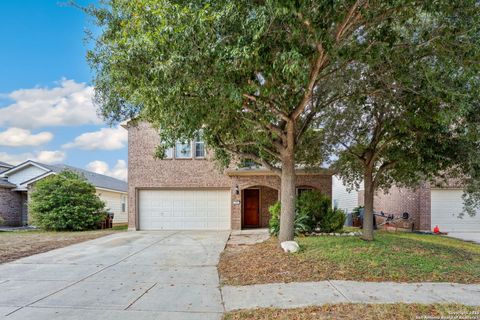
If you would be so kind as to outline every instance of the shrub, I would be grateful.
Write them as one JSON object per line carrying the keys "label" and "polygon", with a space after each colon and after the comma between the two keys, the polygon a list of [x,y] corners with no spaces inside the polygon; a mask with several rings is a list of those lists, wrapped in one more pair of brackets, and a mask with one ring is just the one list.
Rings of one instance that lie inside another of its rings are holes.
{"label": "shrub", "polygon": [[319,224],[323,216],[327,214],[327,212],[331,207],[331,201],[329,197],[317,191],[310,191],[302,193],[297,199],[296,206],[297,215],[308,216],[307,223],[309,225],[310,229],[314,229],[319,226]]}
{"label": "shrub", "polygon": [[280,226],[280,217],[281,205],[279,201],[278,201],[269,207],[269,211],[271,215],[271,217],[269,221],[269,228],[270,234],[277,236],[279,232]]}
{"label": "shrub", "polygon": [[[272,235],[278,236],[280,228],[280,219],[281,205],[278,201],[268,208],[271,215],[271,218],[269,222],[269,230]],[[294,222],[294,229],[295,235],[311,231],[311,228],[309,224],[310,219],[311,218],[305,215],[297,213]]]}
{"label": "shrub", "polygon": [[[318,227],[324,232],[335,232],[342,229],[346,218],[345,213],[339,209],[331,209],[331,201],[329,197],[317,191],[303,192],[297,199],[296,206],[296,215],[294,223],[294,230],[296,235],[303,233],[309,232]],[[269,220],[270,233],[274,235],[278,235],[280,227],[280,216],[281,206],[280,202],[277,202],[268,208],[272,218]]]}
{"label": "shrub", "polygon": [[66,171],[57,175],[53,175],[37,182],[31,197],[31,201],[29,205],[29,209],[32,214],[33,222],[38,226],[44,229],[57,231],[64,230],[77,231],[97,228],[99,222],[106,218],[105,203],[99,199],[95,192],[95,187],[74,172]]}
{"label": "shrub", "polygon": [[318,226],[322,232],[336,232],[342,229],[345,223],[346,217],[345,213],[343,210],[336,208],[328,208],[326,214],[322,215],[319,222]]}

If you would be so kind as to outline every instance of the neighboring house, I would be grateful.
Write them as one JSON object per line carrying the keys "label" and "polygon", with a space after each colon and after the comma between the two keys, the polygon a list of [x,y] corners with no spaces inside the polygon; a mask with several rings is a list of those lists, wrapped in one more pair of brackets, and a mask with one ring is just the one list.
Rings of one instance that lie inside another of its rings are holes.
{"label": "neighboring house", "polygon": [[0,160],[0,174],[5,171],[13,167],[13,166],[4,162],[1,162]]}
{"label": "neighboring house", "polygon": [[114,213],[114,218],[113,222],[116,224],[126,224],[128,220],[127,209],[127,183],[123,181],[110,177],[66,165],[49,165],[29,160],[0,173],[0,216],[5,220],[4,224],[13,226],[24,225],[28,224],[29,219],[28,214],[28,204],[29,194],[37,181],[54,174],[67,170],[75,172],[82,176],[90,183],[95,186],[97,195],[106,203],[107,210]]}
{"label": "neighboring house", "polygon": [[[461,214],[463,210],[463,187],[452,179],[446,183],[429,184],[425,183],[421,187],[414,189],[392,187],[388,193],[377,192],[374,201],[374,210],[378,212],[382,211],[388,214],[400,215],[404,212],[408,212],[411,215],[415,230],[431,231],[437,224],[442,232],[480,232],[480,210],[473,218],[466,214]],[[333,202],[340,208],[350,211],[356,206],[363,205],[363,190],[348,192],[342,182],[335,177],[333,191]]]}
{"label": "neighboring house", "polygon": [[[266,227],[270,218],[268,207],[279,199],[280,178],[268,170],[257,168],[247,168],[220,171],[208,154],[203,141],[197,140],[185,143],[177,143],[175,147],[167,151],[166,158],[161,160],[154,158],[154,151],[160,142],[158,132],[143,122],[134,124],[130,123],[123,126],[128,129],[129,165],[128,177],[129,193],[129,229],[135,230],[188,229],[202,229],[219,230]],[[332,184],[331,174],[325,170],[310,172],[297,170],[297,188],[298,192],[308,189],[316,189],[330,196]]]}

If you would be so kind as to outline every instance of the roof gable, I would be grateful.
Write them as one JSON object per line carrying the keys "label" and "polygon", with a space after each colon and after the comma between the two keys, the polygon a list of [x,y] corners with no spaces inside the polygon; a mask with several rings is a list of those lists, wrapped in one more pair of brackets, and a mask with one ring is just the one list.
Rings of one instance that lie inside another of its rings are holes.
{"label": "roof gable", "polygon": [[71,171],[76,173],[85,178],[90,183],[96,187],[114,191],[127,192],[128,186],[126,182],[115,178],[62,164],[54,165],[45,164],[30,160],[18,165],[0,174],[2,176],[8,177],[8,182],[15,184],[19,188],[26,188],[27,185],[44,178],[52,174],[57,174],[66,171]]}

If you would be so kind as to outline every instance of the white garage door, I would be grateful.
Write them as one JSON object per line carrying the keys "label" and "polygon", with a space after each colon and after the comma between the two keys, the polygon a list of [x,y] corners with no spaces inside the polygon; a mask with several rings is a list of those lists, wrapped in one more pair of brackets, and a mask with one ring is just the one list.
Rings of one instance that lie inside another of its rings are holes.
{"label": "white garage door", "polygon": [[463,211],[463,201],[462,197],[463,191],[452,189],[446,189],[442,190],[431,190],[431,224],[432,230],[437,224],[442,232],[480,232],[480,210],[474,217],[470,217],[466,212],[461,219],[458,215]]}
{"label": "white garage door", "polygon": [[139,193],[139,226],[141,230],[207,230],[226,230],[230,229],[230,199],[231,195],[229,190],[141,190]]}

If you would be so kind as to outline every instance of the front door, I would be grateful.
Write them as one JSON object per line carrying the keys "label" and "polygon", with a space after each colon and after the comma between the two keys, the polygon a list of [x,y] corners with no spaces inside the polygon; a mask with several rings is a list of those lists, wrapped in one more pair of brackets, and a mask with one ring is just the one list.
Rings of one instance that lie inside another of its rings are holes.
{"label": "front door", "polygon": [[260,220],[259,189],[244,189],[244,227],[258,227]]}

